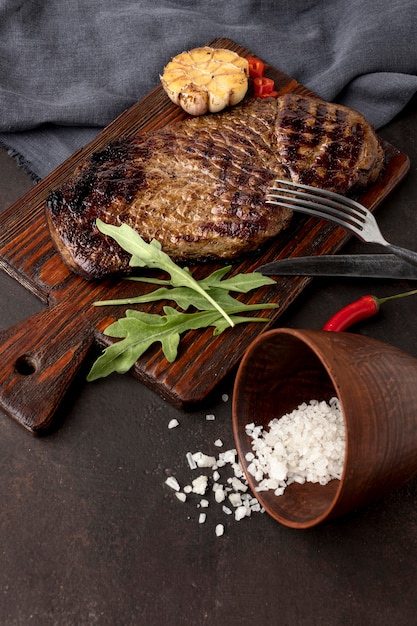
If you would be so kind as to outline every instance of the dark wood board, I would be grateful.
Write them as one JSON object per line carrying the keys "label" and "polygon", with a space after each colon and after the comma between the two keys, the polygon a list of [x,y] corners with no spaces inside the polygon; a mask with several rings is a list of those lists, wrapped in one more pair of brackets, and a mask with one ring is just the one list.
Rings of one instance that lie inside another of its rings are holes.
{"label": "dark wood board", "polygon": [[[93,307],[94,300],[127,297],[149,288],[129,281],[113,280],[89,282],[73,274],[62,262],[51,241],[44,214],[44,206],[47,195],[70,175],[80,161],[115,138],[152,130],[184,118],[185,114],[169,100],[159,84],[144,98],[122,114],[100,133],[94,141],[74,154],[0,216],[0,267],[46,303],[45,309],[32,317],[0,332],[0,407],[33,434],[44,432],[52,425],[57,408],[94,344],[102,347],[109,342],[101,332],[111,321],[125,312],[121,307]],[[235,366],[252,340],[271,326],[302,291],[310,279],[303,277],[277,278],[276,284],[247,295],[243,300],[249,303],[272,302],[279,304],[279,309],[260,312],[269,322],[261,324],[254,323],[237,326],[214,338],[212,329],[190,332],[181,338],[178,359],[169,364],[157,345],[147,351],[132,370],[132,374],[178,408],[190,408],[202,401]],[[233,273],[252,271],[258,266],[278,258],[303,255],[336,253],[351,236],[344,230],[327,223],[297,215],[287,230],[259,253],[233,265]],[[374,211],[410,169],[408,157],[385,142],[386,168],[380,179],[359,198],[364,205]],[[291,91],[309,95],[308,90],[290,77],[266,64],[266,75],[272,77],[280,94]],[[228,39],[217,39],[208,44],[214,47],[227,47],[245,56],[252,53]],[[202,277],[219,265],[201,265],[193,269],[197,277]],[[149,312],[160,312],[164,303],[153,303],[140,308]]]}

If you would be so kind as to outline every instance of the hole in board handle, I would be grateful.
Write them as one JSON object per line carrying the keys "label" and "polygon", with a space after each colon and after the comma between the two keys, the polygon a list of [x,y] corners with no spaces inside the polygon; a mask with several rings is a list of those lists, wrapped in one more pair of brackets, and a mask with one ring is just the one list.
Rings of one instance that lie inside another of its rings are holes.
{"label": "hole in board handle", "polygon": [[15,365],[15,371],[20,374],[24,376],[28,376],[32,375],[37,371],[38,367],[38,362],[33,356],[25,354],[17,358]]}

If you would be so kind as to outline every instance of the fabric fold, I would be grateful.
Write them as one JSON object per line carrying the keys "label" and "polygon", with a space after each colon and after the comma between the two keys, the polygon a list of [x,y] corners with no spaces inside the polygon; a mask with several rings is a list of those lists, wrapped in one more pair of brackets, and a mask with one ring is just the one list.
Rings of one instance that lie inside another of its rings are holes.
{"label": "fabric fold", "polygon": [[172,56],[184,50],[203,45],[216,37],[230,38],[297,80],[326,100],[335,100],[358,110],[378,129],[399,113],[417,91],[417,3],[413,0],[373,0],[372,4],[357,0],[231,0],[223,2],[164,0],[158,3],[148,0],[88,0],[83,3],[64,3],[60,0],[8,0],[0,4],[0,143],[19,155],[28,170],[36,177],[44,177],[78,148],[86,144],[108,123],[157,85],[164,66]]}

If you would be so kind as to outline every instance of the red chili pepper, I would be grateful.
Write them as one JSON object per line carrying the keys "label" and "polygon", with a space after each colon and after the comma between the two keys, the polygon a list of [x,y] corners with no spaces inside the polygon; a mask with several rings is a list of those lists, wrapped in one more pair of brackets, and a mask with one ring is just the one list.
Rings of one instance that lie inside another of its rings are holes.
{"label": "red chili pepper", "polygon": [[247,59],[249,67],[249,76],[253,79],[257,77],[262,77],[264,73],[265,68],[264,64],[259,58],[255,57],[248,57]]}
{"label": "red chili pepper", "polygon": [[254,87],[254,95],[257,96],[270,95],[274,88],[274,81],[271,79],[264,76],[260,77],[256,77],[253,81]]}
{"label": "red chili pepper", "polygon": [[259,94],[253,94],[257,97],[262,99],[269,98],[274,97],[272,98],[277,98],[278,96],[278,92],[274,90],[269,93]]}
{"label": "red chili pepper", "polygon": [[258,77],[253,80],[254,88],[254,96],[262,99],[272,97],[276,98],[278,96],[278,92],[274,90],[274,82],[272,79],[265,77]]}
{"label": "red chili pepper", "polygon": [[323,330],[338,332],[343,331],[352,325],[360,321],[368,318],[378,313],[381,305],[389,300],[409,296],[417,293],[417,289],[408,292],[397,294],[383,298],[378,298],[372,295],[366,295],[351,303],[341,309],[330,318],[323,327]]}
{"label": "red chili pepper", "polygon": [[267,77],[263,76],[261,77],[256,77],[253,82],[254,86],[254,91],[256,95],[261,95],[265,93],[269,93],[273,90],[274,86],[274,81]]}

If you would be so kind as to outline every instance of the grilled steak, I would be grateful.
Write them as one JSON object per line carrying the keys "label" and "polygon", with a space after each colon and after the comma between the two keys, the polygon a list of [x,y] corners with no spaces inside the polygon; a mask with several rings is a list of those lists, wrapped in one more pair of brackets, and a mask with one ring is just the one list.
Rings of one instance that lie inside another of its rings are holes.
{"label": "grilled steak", "polygon": [[127,272],[129,257],[114,241],[100,233],[96,226],[96,218],[115,225],[128,223],[147,241],[157,239],[174,260],[230,259],[255,250],[287,226],[291,216],[291,211],[274,208],[265,203],[266,191],[272,180],[278,177],[312,184],[345,193],[356,187],[367,185],[376,179],[383,165],[383,151],[373,130],[360,114],[344,107],[293,94],[287,94],[277,99],[249,100],[222,113],[194,118],[172,124],[154,132],[112,142],[105,149],[90,156],[59,189],[52,192],[48,198],[46,213],[53,241],[67,264],[86,279]]}

